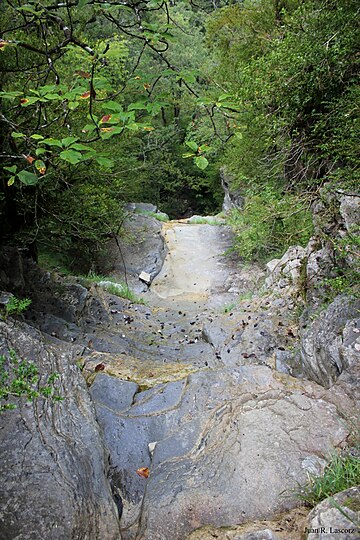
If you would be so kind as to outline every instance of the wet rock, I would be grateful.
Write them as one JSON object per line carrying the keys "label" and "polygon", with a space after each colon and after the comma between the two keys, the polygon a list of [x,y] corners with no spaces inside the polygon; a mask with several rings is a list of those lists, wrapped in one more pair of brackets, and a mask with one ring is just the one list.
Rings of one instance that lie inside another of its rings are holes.
{"label": "wet rock", "polygon": [[[301,336],[301,357],[303,372],[310,379],[327,388],[333,385],[343,371],[349,367],[350,361],[353,363],[358,362],[360,358],[360,352],[356,347],[354,342],[358,339],[357,332],[346,333],[346,340],[344,345],[344,326],[353,318],[357,318],[360,307],[360,300],[350,297],[338,296],[332,304],[311,323],[309,327],[303,330]],[[351,356],[347,354],[347,350],[351,351]]]}
{"label": "wet rock", "polygon": [[1,417],[2,425],[0,447],[2,457],[0,465],[2,482],[1,502],[2,512],[0,535],[3,540],[21,539],[34,540],[49,538],[56,540],[71,538],[118,540],[119,536],[118,514],[106,475],[106,455],[98,426],[95,420],[94,410],[88,395],[86,385],[76,364],[71,349],[60,342],[54,347],[45,343],[39,332],[25,324],[13,323],[0,323],[0,354],[7,354],[10,349],[15,350],[18,356],[35,362],[41,374],[57,371],[61,374],[61,394],[64,399],[60,402],[37,400],[32,404],[20,399],[17,409],[3,412]]}
{"label": "wet rock", "polygon": [[353,540],[359,537],[360,533],[359,523],[360,513],[360,487],[352,487],[333,496],[323,501],[314,508],[309,515],[307,524],[305,530],[308,534],[306,535],[307,540],[337,540],[341,537],[341,540]]}

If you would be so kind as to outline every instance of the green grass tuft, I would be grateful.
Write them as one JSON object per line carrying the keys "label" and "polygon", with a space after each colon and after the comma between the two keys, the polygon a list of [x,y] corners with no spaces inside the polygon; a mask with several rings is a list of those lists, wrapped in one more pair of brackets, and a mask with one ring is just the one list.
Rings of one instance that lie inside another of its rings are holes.
{"label": "green grass tuft", "polygon": [[314,475],[309,475],[309,480],[307,484],[300,486],[299,491],[296,491],[296,496],[309,506],[313,507],[323,500],[339,492],[360,484],[360,465],[359,448],[347,452],[346,454],[337,453],[332,456],[322,475],[318,476]]}
{"label": "green grass tuft", "polygon": [[134,303],[139,304],[145,304],[144,298],[137,297],[135,293],[129,289],[129,287],[125,284],[115,282],[104,286],[105,290],[111,294],[115,295],[128,300]]}

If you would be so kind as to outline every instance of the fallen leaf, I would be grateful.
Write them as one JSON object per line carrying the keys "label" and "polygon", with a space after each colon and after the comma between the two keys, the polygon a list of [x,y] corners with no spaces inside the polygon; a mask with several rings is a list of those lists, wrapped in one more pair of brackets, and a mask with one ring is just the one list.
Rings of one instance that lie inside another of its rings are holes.
{"label": "fallen leaf", "polygon": [[81,95],[80,96],[81,99],[88,99],[90,96],[90,91],[88,91],[86,92]]}
{"label": "fallen leaf", "polygon": [[147,478],[148,478],[150,470],[146,467],[142,467],[138,469],[137,468],[136,472],[139,476],[146,479]]}
{"label": "fallen leaf", "polygon": [[105,365],[104,363],[100,363],[96,365],[95,368],[95,372],[102,371],[105,369]]}
{"label": "fallen leaf", "polygon": [[34,159],[33,157],[29,155],[27,156],[23,154],[24,159],[29,163],[31,164],[35,161],[35,157]]}

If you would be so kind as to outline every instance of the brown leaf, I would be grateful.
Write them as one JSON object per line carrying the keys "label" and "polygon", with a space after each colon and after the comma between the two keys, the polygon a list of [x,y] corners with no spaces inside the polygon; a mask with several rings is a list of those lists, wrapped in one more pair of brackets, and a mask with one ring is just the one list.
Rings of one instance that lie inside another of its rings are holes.
{"label": "brown leaf", "polygon": [[146,467],[142,467],[138,469],[137,468],[136,472],[139,476],[146,479],[147,478],[148,478],[150,470]]}
{"label": "brown leaf", "polygon": [[143,86],[145,90],[149,90],[147,89],[151,88],[151,84],[145,83],[144,82]]}
{"label": "brown leaf", "polygon": [[29,163],[32,164],[35,160],[35,158],[31,157],[33,156],[27,155],[29,156],[23,155],[24,159]]}
{"label": "brown leaf", "polygon": [[90,91],[88,91],[86,92],[81,95],[80,96],[81,99],[88,99],[90,96]]}
{"label": "brown leaf", "polygon": [[100,363],[96,365],[95,368],[95,372],[102,371],[105,369],[105,365],[104,363]]}
{"label": "brown leaf", "polygon": [[76,72],[75,70],[75,74],[83,78],[88,79],[90,78],[91,74],[87,72],[81,70],[77,70]]}
{"label": "brown leaf", "polygon": [[1,39],[0,42],[0,49],[4,48],[5,46],[9,44],[9,42]]}
{"label": "brown leaf", "polygon": [[104,123],[108,122],[111,118],[112,116],[110,114],[106,114],[108,115],[104,115],[101,119],[100,122]]}
{"label": "brown leaf", "polygon": [[20,98],[20,103],[23,104],[30,102],[28,101],[30,100],[26,98],[22,98],[21,100]]}

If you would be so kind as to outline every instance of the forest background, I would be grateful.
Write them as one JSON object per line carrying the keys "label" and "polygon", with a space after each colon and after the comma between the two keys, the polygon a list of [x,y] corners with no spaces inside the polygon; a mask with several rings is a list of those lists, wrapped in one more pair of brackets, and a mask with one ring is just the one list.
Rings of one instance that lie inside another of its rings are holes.
{"label": "forest background", "polygon": [[124,204],[128,201],[150,201],[174,218],[189,214],[206,214],[220,212],[223,196],[219,172],[231,179],[231,190],[238,190],[246,200],[243,210],[234,210],[228,218],[236,233],[236,248],[246,260],[262,260],[281,255],[291,243],[305,245],[313,231],[312,209],[325,190],[341,190],[352,193],[358,185],[359,87],[357,83],[359,56],[358,2],[354,0],[246,0],[242,1],[74,0],[3,0],[0,5],[0,154],[2,167],[0,181],[0,243],[26,246],[34,254],[55,259],[74,271],[89,271],[107,239],[121,234],[124,217]]}

